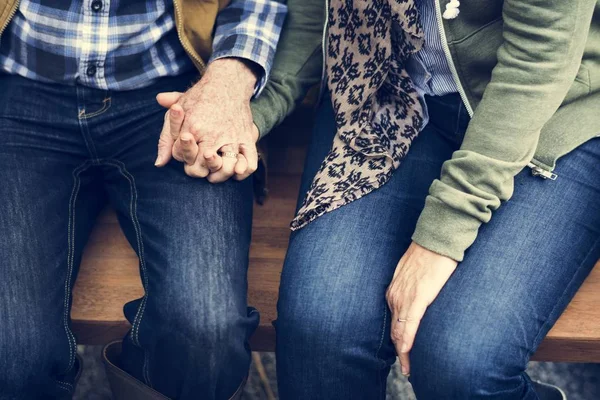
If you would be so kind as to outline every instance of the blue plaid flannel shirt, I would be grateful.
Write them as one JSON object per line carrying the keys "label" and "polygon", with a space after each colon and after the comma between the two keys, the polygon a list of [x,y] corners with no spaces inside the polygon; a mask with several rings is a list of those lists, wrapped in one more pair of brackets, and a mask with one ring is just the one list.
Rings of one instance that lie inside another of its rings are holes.
{"label": "blue plaid flannel shirt", "polygon": [[[72,85],[76,83],[104,90],[130,90],[148,86],[159,77],[174,76],[194,69],[193,64],[180,44],[175,26],[173,1],[167,0],[75,0],[71,1],[21,0],[17,13],[0,38],[0,70],[10,74],[17,74],[34,80]],[[227,57],[240,57],[254,62],[263,68],[263,74],[257,85],[256,94],[264,87],[271,69],[276,47],[287,10],[285,5],[273,0],[234,0],[218,16],[211,60]]]}

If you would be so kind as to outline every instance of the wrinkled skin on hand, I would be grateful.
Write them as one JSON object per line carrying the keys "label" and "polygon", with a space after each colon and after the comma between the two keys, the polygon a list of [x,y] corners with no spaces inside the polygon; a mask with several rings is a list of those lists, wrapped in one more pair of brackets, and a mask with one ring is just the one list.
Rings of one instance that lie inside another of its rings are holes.
{"label": "wrinkled skin on hand", "polygon": [[172,157],[184,164],[185,173],[192,177],[206,178],[213,183],[223,182],[230,178],[241,180],[247,178],[257,169],[258,159],[256,144],[258,137],[258,129],[253,123],[250,107],[250,102],[257,79],[256,74],[244,61],[232,58],[218,59],[210,64],[201,80],[184,93],[174,92],[161,93],[157,97],[158,103],[168,109],[158,145],[157,168],[166,165]]}
{"label": "wrinkled skin on hand", "polygon": [[427,309],[433,302],[455,270],[458,264],[455,260],[433,252],[417,244],[413,241],[399,262],[395,271],[393,279],[387,291],[386,296],[388,304],[393,316],[391,327],[391,339],[395,346],[401,365],[403,375],[410,375],[410,364],[409,353],[412,348],[419,325]]}

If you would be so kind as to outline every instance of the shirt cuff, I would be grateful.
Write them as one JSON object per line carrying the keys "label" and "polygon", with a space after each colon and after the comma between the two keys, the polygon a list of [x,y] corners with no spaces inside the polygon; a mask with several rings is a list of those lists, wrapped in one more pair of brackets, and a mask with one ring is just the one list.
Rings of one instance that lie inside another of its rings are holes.
{"label": "shirt cuff", "polygon": [[260,66],[262,73],[258,80],[254,93],[254,97],[258,96],[264,88],[268,80],[273,64],[276,49],[287,11],[287,6],[272,0],[234,0],[229,6],[222,10],[217,19],[217,27],[213,44],[213,53],[208,63],[218,59],[233,57],[248,60]]}
{"label": "shirt cuff", "polygon": [[482,222],[476,218],[453,208],[439,199],[430,195],[426,199],[425,207],[420,215],[412,240],[423,247],[438,254],[446,256],[460,262],[463,260],[466,249],[472,245],[476,238]]}

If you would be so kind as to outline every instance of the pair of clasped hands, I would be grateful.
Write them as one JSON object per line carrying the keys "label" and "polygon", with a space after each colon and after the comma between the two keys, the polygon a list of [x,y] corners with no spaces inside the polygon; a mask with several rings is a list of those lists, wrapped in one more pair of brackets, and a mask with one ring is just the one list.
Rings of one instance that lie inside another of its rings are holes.
{"label": "pair of clasped hands", "polygon": [[228,179],[243,180],[257,170],[258,160],[256,145],[259,135],[257,127],[254,125],[250,108],[250,100],[253,94],[257,80],[257,73],[242,60],[231,58],[217,59],[209,65],[200,81],[185,92],[165,92],[157,95],[157,102],[167,110],[158,145],[158,155],[155,163],[156,167],[163,167],[173,158],[183,163],[185,173],[189,176],[197,178],[205,178],[212,183],[226,182]]}

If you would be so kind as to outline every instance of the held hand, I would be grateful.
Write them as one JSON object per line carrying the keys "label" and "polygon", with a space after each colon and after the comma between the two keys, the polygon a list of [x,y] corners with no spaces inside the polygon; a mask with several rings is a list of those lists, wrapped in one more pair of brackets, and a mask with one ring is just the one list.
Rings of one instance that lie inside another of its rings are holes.
{"label": "held hand", "polygon": [[410,375],[410,366],[409,353],[412,347],[421,320],[427,308],[432,303],[457,267],[457,261],[428,250],[413,242],[399,262],[394,274],[392,282],[388,288],[386,298],[393,315],[391,326],[391,336],[401,363],[403,375]]}
{"label": "held hand", "polygon": [[185,171],[188,175],[201,178],[206,177],[212,183],[222,182],[232,177],[238,180],[245,179],[257,169],[258,159],[256,144],[258,137],[258,128],[253,124],[249,103],[256,81],[256,74],[241,61],[236,59],[223,59],[212,62],[202,79],[184,94],[176,92],[162,93],[157,96],[157,102],[168,109],[158,147],[158,157],[156,163],[158,167],[166,165],[172,156],[176,159],[185,163]]}

